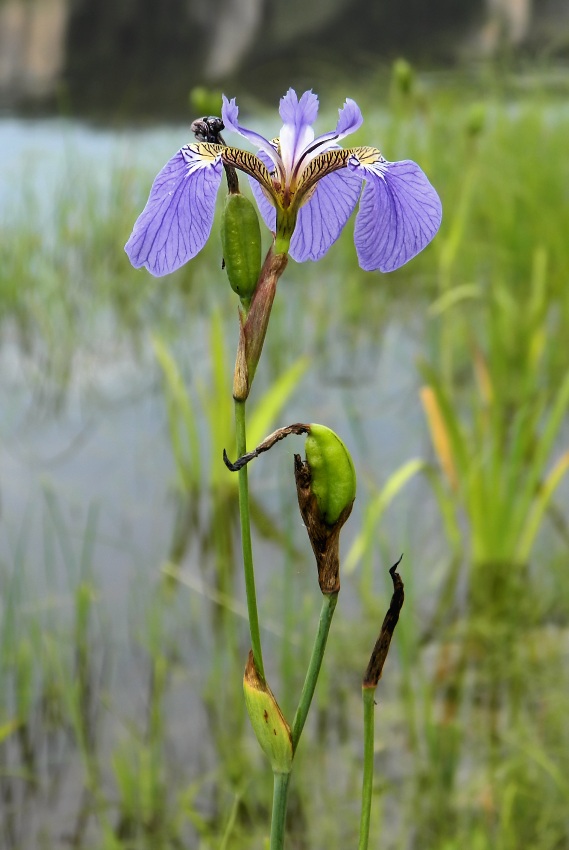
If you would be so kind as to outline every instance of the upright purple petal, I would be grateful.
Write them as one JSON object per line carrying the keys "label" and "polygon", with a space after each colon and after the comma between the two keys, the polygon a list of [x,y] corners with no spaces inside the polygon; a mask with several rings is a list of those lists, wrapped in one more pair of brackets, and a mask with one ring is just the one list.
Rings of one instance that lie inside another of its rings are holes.
{"label": "upright purple petal", "polygon": [[287,124],[294,124],[298,123],[312,125],[316,120],[318,113],[319,103],[318,98],[311,90],[304,92],[299,101],[298,97],[294,89],[289,88],[285,96],[280,100],[279,111],[280,116],[283,122]]}
{"label": "upright purple petal", "polygon": [[184,146],[161,170],[154,181],[147,204],[135,224],[125,249],[134,268],[146,267],[154,276],[162,276],[174,271],[197,254],[205,245],[212,228],[216,196],[223,173],[223,165],[220,157],[205,159],[196,149],[200,146]]}
{"label": "upright purple petal", "polygon": [[339,111],[339,117],[335,130],[321,135],[312,140],[304,150],[299,158],[301,167],[298,171],[304,169],[309,162],[317,155],[337,146],[337,142],[341,139],[357,130],[363,122],[363,117],[359,108],[355,102],[351,99],[347,98],[344,105]]}
{"label": "upright purple petal", "polygon": [[360,175],[343,170],[325,176],[317,183],[314,193],[310,199],[299,211],[296,225],[290,246],[290,255],[298,262],[309,260],[319,260],[337,239],[356,205],[361,192],[362,180]]}
{"label": "upright purple petal", "polygon": [[248,129],[238,124],[238,115],[239,111],[234,97],[229,101],[224,94],[222,97],[222,119],[225,126],[228,130],[235,132],[246,138],[260,150],[264,151],[269,157],[273,166],[275,166],[284,177],[283,167],[281,158],[270,141],[254,131]]}
{"label": "upright purple petal", "polygon": [[318,98],[310,91],[305,92],[301,97],[299,102],[296,92],[290,88],[280,102],[279,112],[284,123],[279,134],[281,156],[287,173],[291,173],[302,152],[314,141],[314,135],[312,125],[316,119],[318,111]]}
{"label": "upright purple petal", "polygon": [[439,228],[442,216],[441,202],[435,190],[424,173],[416,163],[408,160],[396,162],[379,161],[374,164],[362,165],[354,158],[350,163],[350,169],[366,178],[366,182],[356,220],[354,238],[360,266],[365,270],[393,271],[409,261],[431,241]]}
{"label": "upright purple petal", "polygon": [[354,100],[347,98],[343,106],[339,111],[339,117],[335,132],[339,139],[356,131],[363,124],[363,117],[359,108]]}

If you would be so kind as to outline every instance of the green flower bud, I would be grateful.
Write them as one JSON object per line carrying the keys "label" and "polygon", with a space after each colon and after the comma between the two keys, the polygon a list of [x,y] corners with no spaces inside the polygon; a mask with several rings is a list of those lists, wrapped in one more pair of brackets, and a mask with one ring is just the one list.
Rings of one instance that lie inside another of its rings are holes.
{"label": "green flower bud", "polygon": [[211,89],[201,86],[196,86],[191,89],[189,93],[189,102],[192,113],[201,116],[217,115],[221,112],[222,94],[221,90]]}
{"label": "green flower bud", "polygon": [[324,425],[311,424],[309,434],[306,440],[306,461],[309,467],[311,476],[311,489],[316,498],[319,510],[326,525],[334,526],[345,509],[353,503],[356,493],[356,475],[352,459],[342,440],[331,430]]}
{"label": "green flower bud", "polygon": [[292,737],[290,728],[275,698],[267,684],[259,675],[254,663],[252,651],[250,651],[243,682],[246,706],[254,732],[261,747],[271,763],[273,773],[290,773],[293,757]]}
{"label": "green flower bud", "polygon": [[295,455],[295,474],[299,506],[317,563],[319,587],[326,595],[338,593],[340,588],[339,559],[339,537],[341,529],[351,512],[356,492],[356,477],[352,460],[344,444],[336,434],[325,426],[311,424],[306,442],[306,461],[302,461],[299,455]]}
{"label": "green flower bud", "polygon": [[393,78],[397,91],[404,95],[409,95],[413,88],[415,80],[415,74],[412,66],[405,59],[399,58],[393,64]]}
{"label": "green flower bud", "polygon": [[[297,453],[294,457],[295,463],[294,467],[299,507],[316,558],[320,588],[323,594],[336,594],[340,588],[339,565],[339,537],[341,529],[351,513],[356,493],[356,478],[354,466],[350,455],[342,440],[332,431],[324,425],[297,423],[277,430],[260,443],[254,450],[243,455],[232,464],[224,451],[224,461],[230,470],[237,471],[254,458],[269,450],[278,442],[291,434],[307,434],[305,462]],[[258,296],[258,291],[253,302],[252,311]]]}
{"label": "green flower bud", "polygon": [[261,236],[259,222],[255,207],[249,199],[240,193],[229,193],[226,198],[222,216],[221,235],[225,266],[231,287],[240,297],[247,308],[256,288],[261,269]]}

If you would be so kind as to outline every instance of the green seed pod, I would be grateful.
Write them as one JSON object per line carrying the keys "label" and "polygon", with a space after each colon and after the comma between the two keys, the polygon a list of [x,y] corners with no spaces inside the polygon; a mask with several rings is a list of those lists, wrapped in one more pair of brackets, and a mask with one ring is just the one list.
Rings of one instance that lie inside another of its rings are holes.
{"label": "green seed pod", "polygon": [[310,488],[316,498],[319,510],[326,525],[334,526],[345,509],[353,503],[356,493],[356,476],[352,459],[342,440],[331,430],[324,425],[310,424],[310,432],[305,443],[306,460],[310,470],[311,480]]}
{"label": "green seed pod", "polygon": [[222,216],[221,237],[225,266],[231,287],[240,297],[247,306],[257,285],[261,269],[261,233],[256,209],[250,200],[242,194],[233,193],[227,195]]}
{"label": "green seed pod", "polygon": [[254,732],[262,749],[269,759],[274,773],[290,773],[293,757],[292,737],[290,728],[275,698],[267,684],[259,676],[254,663],[252,652],[250,652],[243,683],[246,706]]}

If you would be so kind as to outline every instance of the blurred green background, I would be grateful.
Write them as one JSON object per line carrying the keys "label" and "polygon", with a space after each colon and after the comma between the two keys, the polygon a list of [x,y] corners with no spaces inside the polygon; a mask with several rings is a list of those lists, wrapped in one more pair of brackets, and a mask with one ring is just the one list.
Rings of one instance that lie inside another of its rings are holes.
{"label": "blurred green background", "polygon": [[[220,462],[223,448],[233,457],[231,382],[238,333],[236,297],[224,277],[217,225],[203,253],[175,274],[162,280],[131,268],[122,249],[158,169],[189,137],[189,122],[203,113],[220,113],[220,91],[236,97],[247,124],[270,138],[279,133],[278,99],[288,87],[315,88],[322,106],[316,130],[329,130],[346,96],[356,99],[366,119],[352,142],[378,146],[389,160],[415,158],[440,193],[445,214],[439,236],[418,258],[390,276],[358,269],[351,223],[320,263],[290,264],[282,278],[251,400],[250,442],[293,421],[320,421],[337,430],[353,453],[360,484],[354,512],[342,534],[342,590],[314,708],[297,757],[290,807],[290,850],[344,850],[357,844],[362,755],[360,682],[390,596],[389,566],[404,552],[405,606],[378,694],[376,773],[370,846],[390,850],[564,850],[569,844],[569,354],[569,73],[566,67],[567,2],[453,3],[384,2],[367,9],[344,0],[320,6],[252,2],[4,2],[0,3],[0,701],[0,848],[235,849],[267,847],[271,794],[268,772],[244,713],[241,678],[248,651],[234,478]],[[268,679],[286,715],[295,710],[321,603],[312,557],[297,509],[291,458],[303,443],[292,437],[251,465],[256,560]]]}

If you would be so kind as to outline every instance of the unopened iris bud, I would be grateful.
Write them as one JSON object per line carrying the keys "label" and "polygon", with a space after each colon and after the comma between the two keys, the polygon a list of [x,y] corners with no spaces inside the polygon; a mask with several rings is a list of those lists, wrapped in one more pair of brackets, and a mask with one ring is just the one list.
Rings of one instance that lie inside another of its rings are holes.
{"label": "unopened iris bud", "polygon": [[331,430],[324,425],[297,423],[276,430],[253,450],[231,462],[224,451],[224,460],[230,471],[237,471],[256,457],[269,450],[279,441],[292,434],[306,434],[306,460],[302,461],[300,455],[295,454],[295,475],[299,507],[316,558],[320,588],[323,594],[334,594],[340,590],[339,567],[339,533],[351,512],[356,493],[356,476],[352,459],[342,440]]}
{"label": "unopened iris bud", "polygon": [[289,773],[292,765],[293,753],[291,730],[277,702],[268,685],[259,675],[255,665],[252,652],[250,651],[243,682],[246,706],[252,726],[260,746],[269,759],[274,773]]}
{"label": "unopened iris bud", "polygon": [[335,524],[344,510],[353,503],[356,493],[356,477],[353,461],[345,445],[335,432],[323,425],[311,424],[305,447],[306,453],[306,461],[310,469],[311,479],[311,489],[316,498],[320,512],[325,523],[331,527]]}
{"label": "unopened iris bud", "polygon": [[247,309],[258,282],[261,269],[261,233],[256,209],[248,198],[239,193],[229,193],[226,198],[222,217],[221,232],[222,244],[225,266],[231,287],[239,296]]}
{"label": "unopened iris bud", "polygon": [[306,459],[303,463],[299,455],[295,455],[295,473],[299,506],[317,562],[319,585],[323,594],[337,593],[340,589],[339,566],[339,537],[340,531],[351,512],[356,493],[356,476],[352,459],[342,440],[330,429],[321,425],[311,424],[306,442]]}

